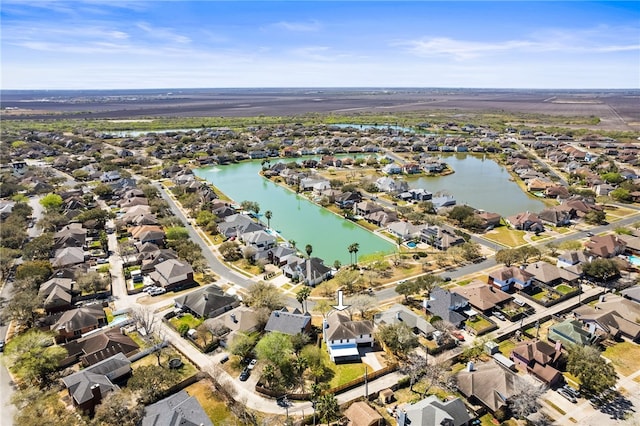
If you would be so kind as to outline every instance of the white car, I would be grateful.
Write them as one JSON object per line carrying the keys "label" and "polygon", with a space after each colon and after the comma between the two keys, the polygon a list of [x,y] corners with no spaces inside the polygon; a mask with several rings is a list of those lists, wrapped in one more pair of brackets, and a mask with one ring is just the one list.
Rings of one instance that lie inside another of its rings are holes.
{"label": "white car", "polygon": [[251,370],[255,367],[257,363],[257,359],[253,358],[255,359],[252,359],[248,365],[247,369]]}

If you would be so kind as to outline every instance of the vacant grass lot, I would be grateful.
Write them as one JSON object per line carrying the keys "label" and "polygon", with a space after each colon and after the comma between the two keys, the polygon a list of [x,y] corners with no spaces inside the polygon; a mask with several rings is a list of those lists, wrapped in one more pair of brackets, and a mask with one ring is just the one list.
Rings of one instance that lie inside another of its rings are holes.
{"label": "vacant grass lot", "polygon": [[625,376],[629,375],[640,369],[640,346],[636,344],[628,342],[622,342],[615,345],[616,346],[609,347],[604,351],[603,356],[610,360],[614,365],[617,371],[621,374]]}
{"label": "vacant grass lot", "polygon": [[506,226],[500,226],[486,233],[484,236],[486,239],[511,247],[517,247],[526,243],[524,236],[527,232],[516,230],[511,229]]}

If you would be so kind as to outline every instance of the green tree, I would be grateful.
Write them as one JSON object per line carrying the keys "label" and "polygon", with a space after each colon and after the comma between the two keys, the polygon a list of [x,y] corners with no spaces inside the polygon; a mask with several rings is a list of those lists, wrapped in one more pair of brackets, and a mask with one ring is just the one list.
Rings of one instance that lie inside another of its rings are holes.
{"label": "green tree", "polygon": [[572,345],[568,347],[567,370],[581,381],[581,389],[588,393],[597,394],[615,385],[618,377],[612,364],[607,362],[601,355],[599,350],[592,346]]}
{"label": "green tree", "polygon": [[350,254],[352,251],[354,254],[355,259],[355,263],[357,266],[358,262],[357,254],[359,250],[359,244],[357,243],[351,243],[353,244],[349,245],[349,250]]}
{"label": "green tree", "polygon": [[250,201],[246,200],[240,203],[241,207],[243,210],[252,212],[256,214],[256,215],[260,212],[260,207],[258,203],[254,201]]}
{"label": "green tree", "polygon": [[17,323],[25,325],[27,328],[31,328],[35,322],[38,310],[42,305],[43,300],[38,294],[37,289],[33,288],[14,288],[14,292],[8,304],[3,308],[2,316],[4,319],[16,321]]}
{"label": "green tree", "polygon": [[307,255],[308,258],[310,258],[313,251],[313,248],[311,244],[307,244],[305,247],[305,251]]}
{"label": "green tree", "polygon": [[76,275],[76,284],[78,289],[82,292],[87,294],[100,292],[101,291],[105,291],[109,286],[109,280],[101,274],[95,271],[88,271],[88,272]]}
{"label": "green tree", "polygon": [[448,215],[449,218],[459,224],[461,224],[470,216],[474,215],[475,211],[472,207],[464,205],[457,205],[451,209]]}
{"label": "green tree", "polygon": [[58,369],[60,361],[68,355],[66,349],[56,345],[52,345],[53,341],[52,334],[36,330],[31,330],[24,334],[15,337],[6,345],[5,354],[9,362],[9,366],[12,372],[27,382],[43,386],[49,383],[50,375]]}
{"label": "green tree", "polygon": [[20,265],[16,270],[16,279],[19,280],[28,278],[33,279],[36,285],[38,285],[46,281],[51,275],[53,271],[50,261],[40,260],[35,260],[33,261],[27,261]]}
{"label": "green tree", "polygon": [[331,421],[335,420],[340,412],[339,405],[337,399],[334,394],[327,393],[319,397],[316,404],[315,409],[318,414],[319,418],[324,421],[329,425]]}
{"label": "green tree", "polygon": [[412,295],[417,293],[420,291],[420,287],[415,280],[409,280],[398,284],[395,288],[396,293],[400,294],[404,296],[405,303],[408,302],[408,298]]}
{"label": "green tree", "polygon": [[622,188],[618,188],[610,192],[610,197],[619,202],[628,203],[633,201],[633,196],[632,198],[631,193],[629,190]]}
{"label": "green tree", "polygon": [[180,374],[176,370],[162,367],[157,365],[141,366],[135,370],[132,376],[127,383],[127,387],[132,391],[137,392],[140,396],[140,401],[145,405],[153,403],[164,397],[170,388],[180,382]]}
{"label": "green tree", "polygon": [[225,260],[232,262],[238,260],[242,258],[242,253],[238,244],[234,241],[226,241],[219,246],[219,251]]}
{"label": "green tree", "polygon": [[402,322],[403,323],[391,324],[384,324],[378,328],[377,336],[377,340],[385,344],[394,355],[400,358],[404,358],[415,348],[419,345],[418,338],[407,324]]}
{"label": "green tree", "polygon": [[47,260],[51,257],[51,253],[54,243],[53,233],[44,233],[25,244],[23,250],[23,257],[27,260]]}
{"label": "green tree", "polygon": [[229,351],[233,354],[241,358],[245,358],[249,356],[253,350],[256,345],[257,341],[257,334],[242,332],[236,333],[229,346]]}
{"label": "green tree", "polygon": [[503,249],[496,252],[495,257],[496,262],[501,263],[508,267],[515,263],[519,258],[518,252],[514,249]]}
{"label": "green tree", "polygon": [[273,284],[260,281],[249,287],[245,301],[247,304],[255,309],[264,308],[268,309],[270,311],[281,309],[284,305],[283,296]]}
{"label": "green tree", "polygon": [[114,193],[113,189],[110,185],[103,183],[97,185],[96,186],[93,191],[95,195],[96,195],[101,198],[108,198],[112,197]]}
{"label": "green tree", "polygon": [[303,308],[306,313],[307,311],[307,306],[306,302],[308,298],[311,294],[311,288],[307,286],[303,286],[296,294],[296,298]]}
{"label": "green tree", "polygon": [[26,223],[24,219],[17,215],[10,215],[0,226],[0,244],[4,247],[15,249],[19,249],[22,247],[28,236],[26,230]]}
{"label": "green tree", "polygon": [[583,273],[601,282],[605,282],[614,277],[619,276],[619,269],[615,261],[611,259],[603,259],[599,258],[593,260],[590,262],[586,262],[582,264]]}
{"label": "green tree", "polygon": [[165,233],[167,241],[168,240],[188,240],[189,238],[189,233],[187,229],[183,227],[171,227],[166,229]]}
{"label": "green tree", "polygon": [[40,199],[40,204],[44,207],[47,212],[59,211],[63,204],[63,200],[61,196],[57,194],[50,193]]}
{"label": "green tree", "polygon": [[288,335],[278,332],[274,332],[272,331],[264,336],[258,343],[255,348],[258,359],[267,361],[280,367],[285,363],[288,362],[293,354],[293,346],[290,338]]}
{"label": "green tree", "polygon": [[585,223],[598,225],[606,223],[606,213],[603,211],[594,210],[589,212],[584,216]]}

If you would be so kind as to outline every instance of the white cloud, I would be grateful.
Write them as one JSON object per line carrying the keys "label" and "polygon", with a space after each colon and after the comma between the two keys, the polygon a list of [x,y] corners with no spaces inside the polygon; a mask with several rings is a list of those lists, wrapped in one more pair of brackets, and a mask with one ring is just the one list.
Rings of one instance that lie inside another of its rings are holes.
{"label": "white cloud", "polygon": [[173,29],[164,27],[154,27],[149,24],[145,22],[141,22],[135,25],[142,30],[150,36],[154,38],[170,42],[183,44],[187,44],[191,42],[191,39],[187,36],[180,34],[176,33]]}
{"label": "white cloud", "polygon": [[323,26],[317,21],[299,22],[281,21],[273,24],[272,23],[272,27],[283,29],[288,31],[297,32],[312,32],[319,31]]}

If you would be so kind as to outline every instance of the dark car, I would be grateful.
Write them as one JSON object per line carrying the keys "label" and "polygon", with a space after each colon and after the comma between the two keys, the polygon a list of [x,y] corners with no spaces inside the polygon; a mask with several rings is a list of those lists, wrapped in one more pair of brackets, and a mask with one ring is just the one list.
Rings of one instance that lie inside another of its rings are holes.
{"label": "dark car", "polygon": [[573,403],[577,403],[577,401],[575,397],[570,393],[564,389],[562,388],[561,388],[557,390],[557,394],[558,393],[566,399]]}
{"label": "dark car", "polygon": [[288,407],[290,405],[288,400],[286,396],[285,397],[281,397],[277,399],[277,405],[284,408],[284,407]]}
{"label": "dark car", "polygon": [[580,391],[568,385],[564,385],[563,388],[564,390],[568,392],[576,398],[580,398]]}
{"label": "dark car", "polygon": [[241,381],[247,381],[250,375],[250,371],[248,368],[244,368],[240,374],[239,379]]}

